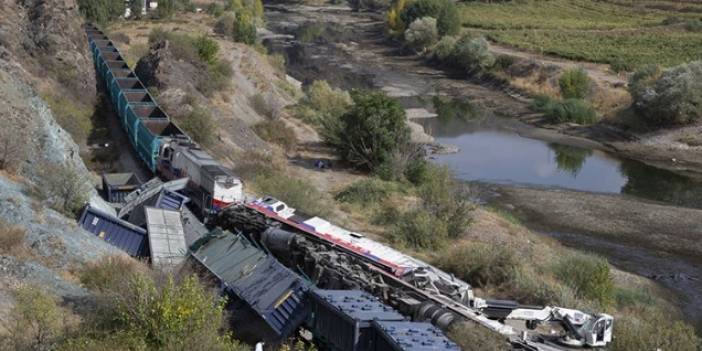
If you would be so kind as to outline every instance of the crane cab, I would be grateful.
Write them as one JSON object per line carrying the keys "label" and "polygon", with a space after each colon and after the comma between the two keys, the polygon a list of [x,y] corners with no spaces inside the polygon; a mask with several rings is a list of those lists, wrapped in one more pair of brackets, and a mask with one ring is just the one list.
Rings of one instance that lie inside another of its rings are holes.
{"label": "crane cab", "polygon": [[608,343],[612,341],[613,318],[611,315],[601,314],[590,321],[592,327],[587,329],[587,331],[584,335],[586,345],[592,347],[602,347],[607,346]]}

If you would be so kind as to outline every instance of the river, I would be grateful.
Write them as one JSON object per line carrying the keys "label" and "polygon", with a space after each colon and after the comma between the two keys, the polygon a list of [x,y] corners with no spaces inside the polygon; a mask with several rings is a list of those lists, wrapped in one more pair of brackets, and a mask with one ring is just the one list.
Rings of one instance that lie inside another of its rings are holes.
{"label": "river", "polygon": [[[527,104],[484,84],[476,84],[425,65],[421,60],[386,43],[382,33],[382,17],[366,13],[353,13],[343,6],[320,8],[297,5],[276,5],[267,7],[266,18],[270,32],[264,36],[264,42],[271,51],[285,55],[288,74],[306,84],[318,79],[327,80],[331,85],[347,89],[381,89],[396,98],[418,118],[414,119],[436,143],[455,146],[458,152],[432,155],[434,162],[449,166],[460,180],[548,189],[557,188],[604,195],[623,194],[635,208],[638,201],[702,209],[702,185],[700,181],[608,153],[585,140],[560,135],[527,125],[513,118],[531,113]],[[600,253],[621,269],[656,279],[681,297],[679,303],[684,313],[702,330],[702,268],[697,259],[681,255],[668,257],[631,241],[624,242],[588,235],[588,230],[568,234],[542,227],[540,231],[557,239],[567,245]]]}

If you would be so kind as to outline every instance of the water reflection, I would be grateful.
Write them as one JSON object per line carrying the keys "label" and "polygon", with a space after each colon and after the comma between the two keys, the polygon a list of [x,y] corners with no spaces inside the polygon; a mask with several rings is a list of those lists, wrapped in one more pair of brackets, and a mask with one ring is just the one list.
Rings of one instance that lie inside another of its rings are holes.
{"label": "water reflection", "polygon": [[460,152],[447,155],[436,155],[435,162],[449,166],[462,180],[555,187],[594,192],[621,193],[648,199],[689,207],[702,208],[702,182],[632,160],[619,159],[601,151],[580,148],[523,137],[515,132],[514,121],[494,117],[477,119],[475,114],[467,114],[461,118],[455,118],[463,111],[476,111],[475,106],[451,104],[436,109],[445,111],[444,117],[418,121],[440,143],[458,146]]}
{"label": "water reflection", "polygon": [[548,145],[555,154],[555,161],[559,169],[569,173],[575,178],[581,170],[586,160],[593,154],[592,150],[588,149],[553,143],[549,143]]}

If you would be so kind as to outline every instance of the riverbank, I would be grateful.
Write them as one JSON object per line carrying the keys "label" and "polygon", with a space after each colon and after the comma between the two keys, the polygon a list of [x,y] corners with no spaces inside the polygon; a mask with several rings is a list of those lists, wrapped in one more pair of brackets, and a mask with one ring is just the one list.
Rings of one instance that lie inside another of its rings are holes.
{"label": "riverbank", "polygon": [[568,246],[606,256],[617,267],[652,279],[675,292],[677,297],[671,299],[680,307],[688,320],[695,324],[698,330],[702,329],[702,243],[702,210],[684,208],[644,201],[628,196],[590,193],[557,189],[543,189],[475,183],[471,185],[489,205],[514,214],[529,228],[554,238]]}

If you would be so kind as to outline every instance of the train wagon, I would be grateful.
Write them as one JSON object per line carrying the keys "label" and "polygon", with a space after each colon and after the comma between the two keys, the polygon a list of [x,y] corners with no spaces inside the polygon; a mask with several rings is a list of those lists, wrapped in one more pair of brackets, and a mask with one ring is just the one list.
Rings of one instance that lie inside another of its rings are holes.
{"label": "train wagon", "polygon": [[120,52],[104,33],[93,26],[87,26],[86,30],[97,73],[105,86],[105,90],[113,108],[117,113],[120,124],[137,155],[152,172],[170,180],[185,177],[189,177],[188,195],[204,216],[216,212],[233,203],[244,201],[243,183],[226,168],[201,149],[175,124],[170,119],[166,112],[160,107],[141,81],[130,69]]}

